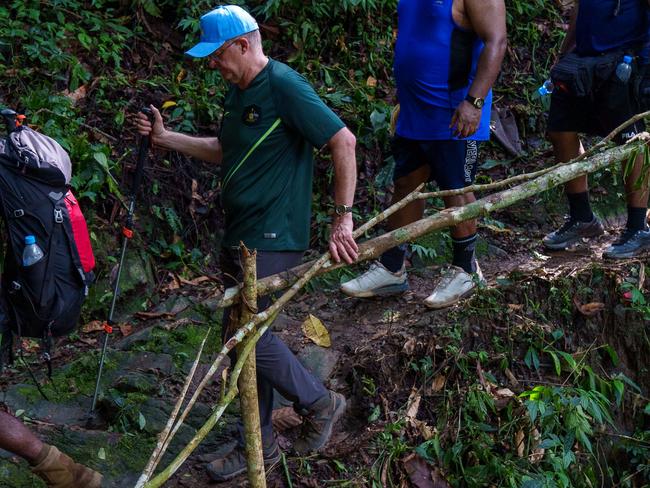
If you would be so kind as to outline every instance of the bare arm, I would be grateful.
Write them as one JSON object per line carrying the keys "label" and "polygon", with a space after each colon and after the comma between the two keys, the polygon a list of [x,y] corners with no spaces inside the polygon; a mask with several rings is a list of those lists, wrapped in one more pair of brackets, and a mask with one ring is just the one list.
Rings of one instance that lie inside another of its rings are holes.
{"label": "bare arm", "polygon": [[[559,55],[561,56],[567,53],[572,50],[575,46],[576,40],[576,28],[577,18],[579,6],[579,1],[575,0],[575,5],[571,14],[569,25],[566,35],[561,45]],[[648,1],[650,5],[650,0],[648,0]]]}
{"label": "bare arm", "polygon": [[[356,139],[350,130],[344,127],[340,130],[328,141],[327,145],[331,151],[335,174],[334,201],[336,205],[343,205],[352,206],[353,202],[357,176],[355,151]],[[355,261],[358,255],[358,247],[352,236],[353,222],[351,213],[347,213],[341,216],[335,215],[333,219],[329,247],[333,259],[338,263],[342,259],[349,264]]]}
{"label": "bare arm", "polygon": [[[464,0],[465,12],[473,30],[485,44],[478,61],[476,76],[469,89],[468,94],[477,98],[485,98],[495,82],[501,68],[507,44],[505,5],[503,0]],[[467,137],[475,133],[480,122],[481,110],[475,108],[468,101],[463,101],[457,109],[452,119],[450,127],[456,127],[456,136]]]}
{"label": "bare arm", "polygon": [[143,135],[150,135],[153,144],[167,149],[178,151],[190,156],[212,163],[220,164],[222,160],[222,147],[218,138],[214,137],[197,137],[168,130],[164,126],[162,118],[159,111],[155,107],[151,106],[154,117],[154,121],[153,126],[144,114],[138,113],[136,120],[136,126],[139,133]]}

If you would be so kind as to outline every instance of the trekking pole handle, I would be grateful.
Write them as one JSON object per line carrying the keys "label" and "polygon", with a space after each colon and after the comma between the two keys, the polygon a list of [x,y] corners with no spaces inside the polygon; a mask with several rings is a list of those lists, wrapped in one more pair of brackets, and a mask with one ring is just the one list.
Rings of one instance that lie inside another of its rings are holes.
{"label": "trekking pole handle", "polygon": [[16,118],[17,114],[14,110],[7,108],[0,110],[0,113],[4,119],[7,131],[8,135],[16,129]]}
{"label": "trekking pole handle", "polygon": [[[132,189],[132,195],[135,196],[142,181],[144,171],[144,167],[146,160],[150,143],[150,136],[141,136],[138,153],[138,157]],[[153,124],[153,111],[148,107],[143,107],[140,111],[145,114],[151,123]]]}

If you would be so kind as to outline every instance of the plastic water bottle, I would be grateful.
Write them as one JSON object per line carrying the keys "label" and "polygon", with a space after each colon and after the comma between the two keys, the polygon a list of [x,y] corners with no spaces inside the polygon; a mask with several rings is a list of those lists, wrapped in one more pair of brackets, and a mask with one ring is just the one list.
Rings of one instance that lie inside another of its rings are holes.
{"label": "plastic water bottle", "polygon": [[553,92],[555,87],[554,86],[553,82],[549,79],[548,79],[539,87],[537,91],[539,95],[540,99],[541,98],[548,96]]}
{"label": "plastic water bottle", "polygon": [[32,235],[26,235],[25,238],[25,247],[23,251],[22,260],[23,267],[27,267],[33,265],[41,260],[44,256],[44,254],[40,247],[36,243],[36,238]]}
{"label": "plastic water bottle", "polygon": [[553,82],[548,78],[533,94],[533,99],[539,99],[542,105],[545,110],[549,110],[550,106],[550,96],[555,88]]}
{"label": "plastic water bottle", "polygon": [[632,57],[627,55],[623,57],[623,61],[617,65],[616,70],[616,75],[619,80],[624,84],[628,83],[631,75],[632,69],[631,62],[632,64]]}

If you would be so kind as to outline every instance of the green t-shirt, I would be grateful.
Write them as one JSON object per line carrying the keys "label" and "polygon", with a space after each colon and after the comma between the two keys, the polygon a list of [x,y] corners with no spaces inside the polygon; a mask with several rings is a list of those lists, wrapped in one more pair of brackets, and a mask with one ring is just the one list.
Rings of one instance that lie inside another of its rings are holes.
{"label": "green t-shirt", "polygon": [[285,64],[270,59],[267,65],[244,91],[233,85],[226,96],[220,140],[223,148],[221,192],[226,224],[224,246],[238,246],[240,239],[251,249],[271,251],[301,251],[309,247],[313,162],[313,148],[321,147],[345,125],[323,102],[304,78]]}

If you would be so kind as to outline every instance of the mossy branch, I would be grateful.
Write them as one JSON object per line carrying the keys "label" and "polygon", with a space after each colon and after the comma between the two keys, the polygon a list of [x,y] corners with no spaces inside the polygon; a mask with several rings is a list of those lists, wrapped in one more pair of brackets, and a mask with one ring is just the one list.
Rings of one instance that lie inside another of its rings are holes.
{"label": "mossy branch", "polygon": [[[436,230],[457,225],[463,221],[487,215],[494,211],[502,209],[583,175],[589,174],[607,167],[616,162],[624,161],[646,144],[647,135],[625,145],[612,148],[583,159],[579,158],[569,163],[555,166],[551,171],[543,170],[539,176],[513,187],[484,197],[463,207],[451,207],[433,215],[360,244],[358,262],[377,258],[385,251],[395,246],[415,239]],[[310,261],[285,272],[264,278],[258,281],[258,293],[267,294],[288,287],[316,261]],[[220,307],[229,306],[236,301],[234,289],[228,288],[215,306]],[[344,267],[345,263],[335,263],[327,262],[317,274],[323,274]],[[418,190],[408,196],[409,202],[426,195]]]}

